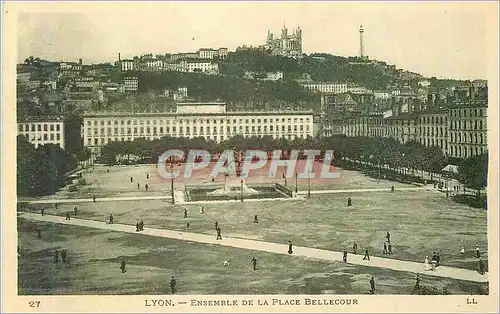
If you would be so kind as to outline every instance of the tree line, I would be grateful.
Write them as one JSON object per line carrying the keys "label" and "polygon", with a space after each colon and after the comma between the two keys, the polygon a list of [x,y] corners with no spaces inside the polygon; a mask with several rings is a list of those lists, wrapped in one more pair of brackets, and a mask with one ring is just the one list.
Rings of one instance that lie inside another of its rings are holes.
{"label": "tree line", "polygon": [[86,148],[74,154],[69,153],[57,145],[53,144],[47,144],[36,147],[32,144],[22,135],[18,135],[17,140],[17,195],[22,196],[32,196],[49,195],[54,193],[66,183],[68,173],[76,168],[78,163],[90,159],[90,153]]}

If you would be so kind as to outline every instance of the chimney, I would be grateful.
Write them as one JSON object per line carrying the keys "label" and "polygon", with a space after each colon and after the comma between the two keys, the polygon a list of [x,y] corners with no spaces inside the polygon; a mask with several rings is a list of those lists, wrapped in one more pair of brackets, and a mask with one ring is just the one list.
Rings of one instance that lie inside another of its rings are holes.
{"label": "chimney", "polygon": [[118,61],[121,61],[121,55],[122,54],[118,53]]}

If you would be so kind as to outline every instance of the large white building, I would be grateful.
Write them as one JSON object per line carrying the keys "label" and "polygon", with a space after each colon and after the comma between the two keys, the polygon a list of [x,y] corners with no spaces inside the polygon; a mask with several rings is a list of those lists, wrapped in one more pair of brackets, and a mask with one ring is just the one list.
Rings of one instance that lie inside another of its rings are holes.
{"label": "large white building", "polygon": [[43,117],[45,118],[33,118],[18,122],[18,135],[23,135],[30,143],[34,144],[35,148],[42,145],[49,144],[55,144],[64,149],[65,147],[64,134],[64,124],[62,118]]}
{"label": "large white building", "polygon": [[138,78],[136,77],[125,77],[123,83],[124,81],[124,87],[125,91],[127,91],[136,92],[138,89]]}
{"label": "large white building", "polygon": [[484,106],[470,107],[461,107],[448,110],[449,132],[450,136],[449,141],[450,146],[449,153],[450,157],[466,158],[483,153],[487,151],[487,107],[483,105]]}
{"label": "large white building", "polygon": [[301,86],[310,90],[314,92],[327,93],[337,94],[344,93],[348,91],[348,87],[347,83],[343,83],[323,82],[309,82],[307,83],[301,83]]}
{"label": "large white building", "polygon": [[99,153],[101,147],[112,141],[132,141],[137,138],[145,138],[149,140],[158,139],[165,136],[194,138],[201,137],[218,142],[225,140],[237,135],[247,137],[256,136],[261,137],[267,135],[277,138],[286,138],[290,140],[297,138],[306,138],[314,135],[313,124],[313,111],[270,111],[236,112],[226,111],[226,104],[221,102],[203,103],[178,103],[176,113],[111,113],[107,112],[91,113],[85,113],[83,121],[82,134],[85,146],[90,148],[95,153]]}

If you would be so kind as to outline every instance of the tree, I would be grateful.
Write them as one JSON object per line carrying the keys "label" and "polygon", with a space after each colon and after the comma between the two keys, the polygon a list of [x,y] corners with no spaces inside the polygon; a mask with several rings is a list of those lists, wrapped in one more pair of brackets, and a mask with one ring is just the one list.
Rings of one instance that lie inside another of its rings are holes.
{"label": "tree", "polygon": [[458,177],[459,181],[467,187],[472,189],[477,190],[477,195],[479,200],[480,196],[481,190],[487,186],[488,170],[488,153],[484,154],[473,156],[466,159],[462,162],[458,169]]}

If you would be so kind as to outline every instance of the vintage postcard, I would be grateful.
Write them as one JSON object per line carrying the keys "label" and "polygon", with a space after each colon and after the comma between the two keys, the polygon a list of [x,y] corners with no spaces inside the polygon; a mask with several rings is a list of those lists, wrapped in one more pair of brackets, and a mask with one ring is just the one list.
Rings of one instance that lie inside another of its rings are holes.
{"label": "vintage postcard", "polygon": [[238,312],[437,313],[498,312],[498,86],[499,2],[483,2],[7,2],[2,5],[2,313],[149,313]]}

